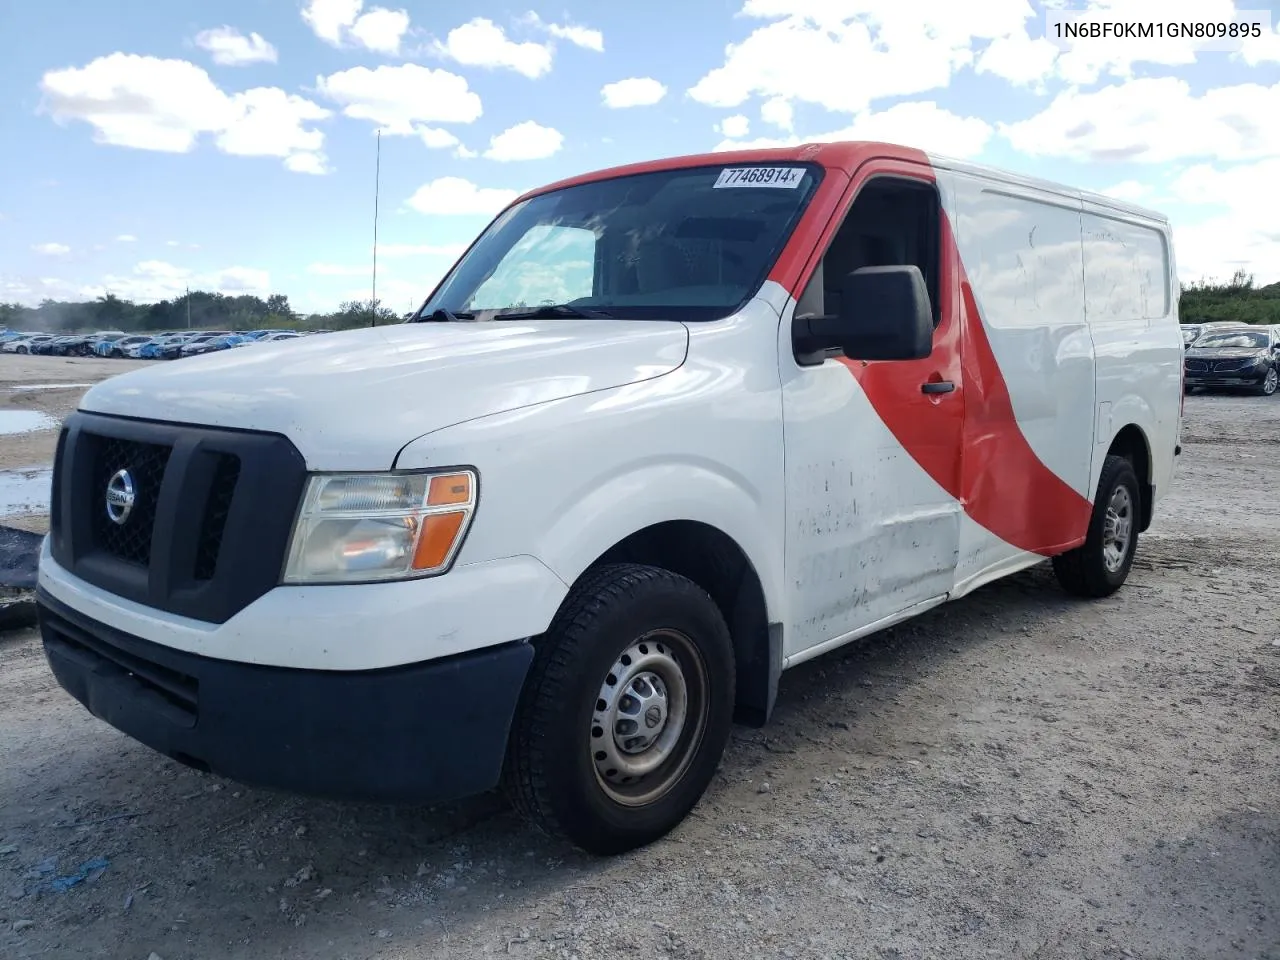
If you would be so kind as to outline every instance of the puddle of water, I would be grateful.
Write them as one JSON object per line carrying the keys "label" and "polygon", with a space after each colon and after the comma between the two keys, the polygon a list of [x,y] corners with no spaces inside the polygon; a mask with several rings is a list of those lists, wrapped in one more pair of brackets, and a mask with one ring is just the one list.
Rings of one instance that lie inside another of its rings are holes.
{"label": "puddle of water", "polygon": [[52,469],[48,467],[33,467],[31,468],[0,471],[0,519],[28,514],[42,514],[48,512],[51,495]]}
{"label": "puddle of water", "polygon": [[8,388],[13,392],[81,388],[86,388],[93,385],[89,383],[50,383],[48,384],[22,384],[12,385]]}
{"label": "puddle of water", "polygon": [[53,429],[58,428],[60,421],[39,411],[6,410],[0,412],[0,435],[15,435]]}

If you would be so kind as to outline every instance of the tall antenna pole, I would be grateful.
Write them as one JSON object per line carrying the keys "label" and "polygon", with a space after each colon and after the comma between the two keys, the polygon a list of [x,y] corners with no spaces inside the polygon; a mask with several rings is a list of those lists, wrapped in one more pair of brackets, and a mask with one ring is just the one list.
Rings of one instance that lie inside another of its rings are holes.
{"label": "tall antenna pole", "polygon": [[186,311],[187,328],[190,329],[191,325],[190,306],[190,296],[189,285],[185,289]]}
{"label": "tall antenna pole", "polygon": [[376,326],[377,310],[376,284],[377,272],[377,236],[380,184],[380,146],[381,132],[379,128],[377,135],[375,174],[375,200],[373,230],[372,292],[371,297],[371,326]]}

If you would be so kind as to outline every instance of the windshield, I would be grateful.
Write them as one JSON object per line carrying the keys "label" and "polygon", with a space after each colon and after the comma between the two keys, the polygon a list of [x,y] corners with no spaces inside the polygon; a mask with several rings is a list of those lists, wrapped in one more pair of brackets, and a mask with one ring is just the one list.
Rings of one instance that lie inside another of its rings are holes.
{"label": "windshield", "polygon": [[1268,344],[1268,335],[1262,332],[1246,331],[1222,332],[1206,333],[1195,342],[1196,348],[1227,348],[1250,349],[1265,348]]}
{"label": "windshield", "polygon": [[821,168],[799,164],[778,166],[702,167],[633,175],[572,186],[531,198],[507,210],[489,227],[418,313],[414,319],[501,319],[552,307],[568,308],[556,315],[710,320],[729,315],[757,292],[820,181]]}

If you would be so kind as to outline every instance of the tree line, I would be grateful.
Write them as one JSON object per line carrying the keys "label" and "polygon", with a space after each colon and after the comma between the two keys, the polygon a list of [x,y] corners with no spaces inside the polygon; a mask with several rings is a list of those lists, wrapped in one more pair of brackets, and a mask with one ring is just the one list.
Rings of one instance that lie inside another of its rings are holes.
{"label": "tree line", "polygon": [[259,329],[337,330],[399,322],[404,319],[378,301],[346,301],[333,313],[301,313],[291,308],[287,295],[277,294],[264,298],[252,295],[230,295],[194,290],[184,296],[152,303],[137,303],[108,294],[89,301],[62,301],[47,299],[36,306],[0,302],[0,329],[65,333],[111,330],[127,332],[155,332],[186,329],[243,331]]}
{"label": "tree line", "polygon": [[[292,309],[287,296],[280,293],[265,297],[193,291],[179,298],[151,303],[137,303],[108,294],[86,302],[46,300],[34,307],[11,303],[0,303],[0,329],[69,333],[102,330],[144,332],[189,329],[245,330],[262,329],[336,330],[401,322],[404,318],[377,301],[344,301],[335,312],[302,314]],[[1251,274],[1238,270],[1227,283],[1202,281],[1182,286],[1178,310],[1182,322],[1234,321],[1252,324],[1280,324],[1280,282],[1257,287]]]}

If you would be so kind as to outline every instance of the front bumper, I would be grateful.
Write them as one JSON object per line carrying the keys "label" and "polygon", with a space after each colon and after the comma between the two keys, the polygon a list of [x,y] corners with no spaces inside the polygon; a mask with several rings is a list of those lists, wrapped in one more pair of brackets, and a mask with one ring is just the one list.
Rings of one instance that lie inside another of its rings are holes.
{"label": "front bumper", "polygon": [[1265,381],[1267,370],[1263,368],[1227,373],[1219,373],[1197,374],[1187,373],[1185,377],[1185,386],[1190,387],[1213,387],[1242,388],[1261,385]]}
{"label": "front bumper", "polygon": [[349,671],[291,669],[216,659],[149,642],[84,616],[39,588],[37,602],[45,653],[57,681],[93,714],[142,743],[178,761],[247,784],[331,798],[398,803],[434,803],[480,793],[497,785],[512,717],[534,650],[527,642],[508,643],[475,652],[383,670]]}

